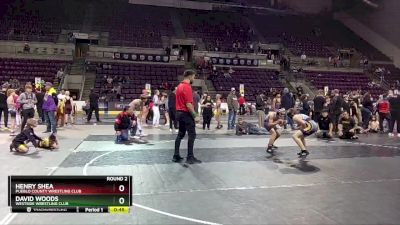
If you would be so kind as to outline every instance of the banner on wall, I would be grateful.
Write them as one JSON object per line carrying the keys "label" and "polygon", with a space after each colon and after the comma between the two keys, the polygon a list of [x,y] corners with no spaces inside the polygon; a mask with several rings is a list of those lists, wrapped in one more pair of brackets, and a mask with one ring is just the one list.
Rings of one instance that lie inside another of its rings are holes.
{"label": "banner on wall", "polygon": [[147,92],[149,97],[150,95],[151,97],[151,84],[147,84],[149,83],[145,84],[145,89]]}
{"label": "banner on wall", "polygon": [[37,89],[41,89],[43,85],[41,84],[43,84],[42,81],[41,77],[35,77],[35,88]]}
{"label": "banner on wall", "polygon": [[328,86],[324,86],[324,95],[327,95],[329,91],[329,87]]}
{"label": "banner on wall", "polygon": [[35,77],[35,85],[38,84],[42,83],[41,82],[41,77]]}
{"label": "banner on wall", "polygon": [[157,55],[143,54],[125,53],[114,53],[114,54],[113,58],[117,60],[126,60],[133,61],[152,62],[158,62],[167,63],[170,61],[170,57],[165,55]]}
{"label": "banner on wall", "polygon": [[215,65],[219,65],[236,66],[257,66],[259,65],[259,61],[256,59],[252,59],[234,58],[230,58],[216,57],[212,57],[211,59],[211,63]]}
{"label": "banner on wall", "polygon": [[241,96],[242,95],[244,95],[244,84],[240,84],[239,88]]}

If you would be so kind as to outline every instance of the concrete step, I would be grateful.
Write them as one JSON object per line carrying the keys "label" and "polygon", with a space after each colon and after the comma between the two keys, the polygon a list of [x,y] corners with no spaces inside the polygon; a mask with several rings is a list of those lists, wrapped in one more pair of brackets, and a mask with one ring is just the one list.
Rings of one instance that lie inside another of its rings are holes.
{"label": "concrete step", "polygon": [[170,10],[170,16],[172,24],[173,25],[176,36],[180,38],[184,38],[186,37],[181,23],[179,17],[177,10],[173,9],[175,10]]}
{"label": "concrete step", "polygon": [[315,91],[314,93],[313,88],[315,89],[315,87],[312,87],[309,86],[310,84],[306,82],[299,81],[297,82],[290,82],[290,83],[293,87],[297,87],[301,85],[302,86],[305,93],[309,95],[309,99],[313,99],[315,96]]}
{"label": "concrete step", "polygon": [[217,93],[215,87],[213,85],[212,81],[208,80],[205,81],[205,86],[206,84],[208,94],[214,97]]}
{"label": "concrete step", "polygon": [[90,92],[91,89],[94,88],[96,75],[96,74],[92,72],[90,73],[86,73],[85,76],[85,82],[84,86],[81,100],[87,100],[89,96]]}
{"label": "concrete step", "polygon": [[250,27],[254,32],[257,39],[258,40],[262,43],[266,43],[264,36],[259,32],[258,28],[254,24],[248,17],[244,17],[246,22],[247,22]]}

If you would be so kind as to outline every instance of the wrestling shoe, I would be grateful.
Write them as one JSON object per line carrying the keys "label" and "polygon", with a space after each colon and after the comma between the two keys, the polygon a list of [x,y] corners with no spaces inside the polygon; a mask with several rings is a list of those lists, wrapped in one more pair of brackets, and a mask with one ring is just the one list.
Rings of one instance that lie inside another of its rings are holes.
{"label": "wrestling shoe", "polygon": [[400,137],[400,133],[399,134],[398,132],[397,137]]}
{"label": "wrestling shoe", "polygon": [[389,138],[390,137],[394,137],[394,134],[392,133],[388,133]]}
{"label": "wrestling shoe", "polygon": [[194,157],[189,157],[191,158],[187,158],[186,163],[189,164],[198,164],[202,163],[202,161]]}
{"label": "wrestling shoe", "polygon": [[274,145],[272,145],[273,150],[274,149],[278,149],[278,147]]}
{"label": "wrestling shoe", "polygon": [[266,150],[267,153],[272,154],[274,153],[273,146],[269,146]]}
{"label": "wrestling shoe", "polygon": [[352,136],[351,139],[354,140],[358,139],[358,136]]}
{"label": "wrestling shoe", "polygon": [[179,156],[174,155],[172,161],[178,163],[182,161],[184,159],[182,157],[178,155]]}
{"label": "wrestling shoe", "polygon": [[306,157],[310,154],[309,153],[307,150],[300,150],[302,151],[298,153],[299,157]]}

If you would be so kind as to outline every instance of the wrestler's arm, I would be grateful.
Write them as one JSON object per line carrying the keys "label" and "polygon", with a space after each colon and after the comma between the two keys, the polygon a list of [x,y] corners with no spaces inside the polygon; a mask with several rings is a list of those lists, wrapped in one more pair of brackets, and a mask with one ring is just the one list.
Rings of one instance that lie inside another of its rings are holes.
{"label": "wrestler's arm", "polygon": [[307,126],[306,122],[300,117],[300,116],[296,115],[293,117],[293,121],[298,124],[301,128],[301,129],[305,129]]}

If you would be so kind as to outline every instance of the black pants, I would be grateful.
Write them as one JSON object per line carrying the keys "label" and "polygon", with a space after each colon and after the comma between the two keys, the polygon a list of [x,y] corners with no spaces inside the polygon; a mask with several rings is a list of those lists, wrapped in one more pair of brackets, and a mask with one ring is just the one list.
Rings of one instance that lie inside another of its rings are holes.
{"label": "black pants", "polygon": [[354,135],[355,137],[355,133],[354,132],[344,131],[343,130],[343,135],[338,137],[341,139],[351,139]]}
{"label": "black pants", "polygon": [[30,118],[34,118],[34,114],[35,112],[33,108],[29,109],[23,109],[21,113],[22,118],[21,131],[21,133],[24,129],[28,119]]}
{"label": "black pants", "polygon": [[362,120],[362,127],[365,129],[367,129],[369,124],[370,118],[371,120],[372,113],[370,109],[363,107],[361,108]]}
{"label": "black pants", "polygon": [[4,123],[5,127],[8,127],[8,109],[7,107],[5,108],[0,108],[0,121],[1,123],[2,112],[4,115]]}
{"label": "black pants", "polygon": [[45,119],[42,107],[37,107],[37,110],[39,117],[40,118],[42,123],[46,122],[45,121]]}
{"label": "black pants", "polygon": [[340,113],[338,114],[330,114],[330,118],[332,119],[333,127],[333,131],[336,132],[338,131],[338,125],[340,114]]}
{"label": "black pants", "polygon": [[206,125],[208,129],[210,129],[210,125],[212,117],[212,115],[208,114],[204,114],[203,117],[203,129],[205,129]]}
{"label": "black pants", "polygon": [[383,124],[383,122],[385,119],[388,123],[390,127],[390,114],[388,113],[379,113],[379,125],[380,131],[384,132],[382,131],[384,131]]}
{"label": "black pants", "polygon": [[394,129],[395,122],[397,125],[396,124],[397,129],[397,133],[400,133],[400,111],[391,111],[389,127],[389,133],[393,133]]}
{"label": "black pants", "polygon": [[130,130],[130,134],[131,136],[135,136],[137,131],[138,125],[137,124],[135,125],[131,125]]}
{"label": "black pants", "polygon": [[246,113],[245,106],[246,105],[240,105],[239,109],[239,113],[240,115],[244,115]]}
{"label": "black pants", "polygon": [[90,122],[92,115],[92,114],[94,110],[97,122],[99,122],[100,121],[99,116],[99,107],[97,106],[92,106],[94,107],[91,106],[88,111],[87,120],[89,122]]}
{"label": "black pants", "polygon": [[170,129],[173,129],[173,127],[176,129],[178,129],[178,122],[176,116],[176,110],[169,109],[168,111],[170,119]]}
{"label": "black pants", "polygon": [[190,113],[188,112],[181,111],[177,111],[177,119],[179,123],[179,130],[175,143],[175,149],[174,156],[179,156],[180,154],[180,148],[181,140],[185,137],[186,131],[188,134],[188,149],[187,158],[195,157],[194,156],[193,149],[196,136],[195,123],[194,119]]}
{"label": "black pants", "polygon": [[318,121],[319,117],[321,116],[321,112],[318,112],[314,111],[313,114],[313,119],[314,121]]}

